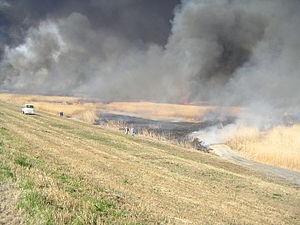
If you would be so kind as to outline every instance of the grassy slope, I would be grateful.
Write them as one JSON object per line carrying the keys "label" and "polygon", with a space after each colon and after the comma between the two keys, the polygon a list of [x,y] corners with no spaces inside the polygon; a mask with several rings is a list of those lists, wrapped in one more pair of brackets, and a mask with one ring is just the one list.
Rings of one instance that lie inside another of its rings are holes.
{"label": "grassy slope", "polygon": [[235,165],[221,160],[214,156],[191,150],[143,138],[126,136],[116,132],[40,112],[37,116],[23,116],[17,107],[0,102],[0,181],[5,181],[17,184],[21,192],[17,205],[27,216],[26,223],[33,224],[300,224],[300,192],[291,186],[247,168]]}

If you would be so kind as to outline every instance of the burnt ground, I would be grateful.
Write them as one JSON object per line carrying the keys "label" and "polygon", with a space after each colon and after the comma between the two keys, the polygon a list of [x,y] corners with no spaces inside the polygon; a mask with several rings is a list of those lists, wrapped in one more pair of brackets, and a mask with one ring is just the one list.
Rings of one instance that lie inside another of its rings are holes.
{"label": "burnt ground", "polygon": [[220,120],[197,122],[168,121],[147,119],[139,117],[135,117],[126,115],[114,114],[104,113],[100,113],[99,116],[100,120],[96,120],[95,124],[99,124],[104,125],[110,122],[114,122],[124,127],[134,127],[137,134],[144,130],[164,137],[170,140],[185,141],[187,137],[187,135],[195,131],[199,131],[200,130],[211,126],[220,125],[226,125],[233,122],[235,118],[229,117],[225,120]]}

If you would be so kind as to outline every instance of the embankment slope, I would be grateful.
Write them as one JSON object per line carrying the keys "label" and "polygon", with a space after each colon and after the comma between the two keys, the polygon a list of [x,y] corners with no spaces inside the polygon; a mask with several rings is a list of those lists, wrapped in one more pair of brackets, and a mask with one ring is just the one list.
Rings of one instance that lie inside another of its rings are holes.
{"label": "embankment slope", "polygon": [[69,224],[300,224],[300,193],[295,187],[275,177],[271,177],[250,168],[224,161],[216,156],[145,138],[127,136],[111,130],[41,112],[34,116],[24,116],[16,106],[0,102],[0,127],[1,157],[0,174],[1,184],[14,183],[20,193],[15,205],[25,216],[23,220],[30,224]]}

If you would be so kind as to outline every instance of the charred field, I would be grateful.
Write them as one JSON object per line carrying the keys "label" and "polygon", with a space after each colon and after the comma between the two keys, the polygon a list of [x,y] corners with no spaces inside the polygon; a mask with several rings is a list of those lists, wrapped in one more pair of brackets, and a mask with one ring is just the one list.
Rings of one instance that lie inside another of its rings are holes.
{"label": "charred field", "polygon": [[122,130],[122,127],[134,127],[137,134],[143,134],[145,131],[160,136],[169,140],[175,140],[179,142],[183,142],[188,139],[188,135],[193,132],[197,131],[213,126],[225,126],[234,122],[236,118],[232,117],[228,117],[224,120],[208,120],[195,122],[179,121],[155,120],[147,119],[140,117],[131,116],[118,114],[104,113],[97,114],[100,119],[96,120],[94,124],[99,125],[104,125],[112,123],[118,125]]}

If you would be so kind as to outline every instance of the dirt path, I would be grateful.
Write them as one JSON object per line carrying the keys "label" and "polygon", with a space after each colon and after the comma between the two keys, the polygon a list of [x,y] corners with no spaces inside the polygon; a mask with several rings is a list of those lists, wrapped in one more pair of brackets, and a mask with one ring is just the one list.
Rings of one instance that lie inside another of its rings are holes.
{"label": "dirt path", "polygon": [[278,176],[285,179],[289,182],[293,184],[298,188],[300,188],[300,173],[298,172],[282,168],[261,163],[252,161],[246,159],[240,154],[238,152],[234,151],[228,146],[224,144],[215,144],[217,145],[212,145],[210,146],[213,150],[214,153],[224,159],[237,163],[244,165],[253,167],[263,171],[268,174]]}

